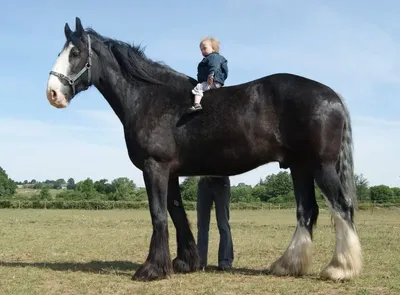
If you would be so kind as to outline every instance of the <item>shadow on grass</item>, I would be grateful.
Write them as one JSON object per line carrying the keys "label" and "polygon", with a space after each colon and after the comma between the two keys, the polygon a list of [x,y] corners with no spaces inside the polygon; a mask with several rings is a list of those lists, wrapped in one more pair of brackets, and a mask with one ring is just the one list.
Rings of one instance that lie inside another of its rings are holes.
{"label": "shadow on grass", "polygon": [[[0,261],[0,267],[34,267],[42,269],[50,269],[56,271],[65,271],[82,272],[99,274],[118,275],[131,277],[134,272],[138,269],[141,264],[127,261],[92,261],[84,263],[74,262],[49,262],[51,263],[43,262],[10,262]],[[253,276],[259,276],[270,275],[269,271],[268,269],[256,270],[258,269],[238,268],[233,267],[223,271],[219,270],[217,266],[209,265],[204,270],[205,272],[212,273],[226,273]]]}
{"label": "shadow on grass", "polygon": [[253,276],[265,275],[269,275],[269,270],[267,269],[259,270],[255,269],[241,268],[237,268],[233,267],[229,269],[225,270],[222,271],[217,268],[219,267],[212,265],[210,265],[206,267],[204,271],[207,272],[227,273],[236,274],[246,275]]}
{"label": "shadow on grass", "polygon": [[127,261],[93,261],[84,263],[74,262],[49,262],[51,263],[43,262],[8,262],[0,261],[0,267],[34,267],[42,269],[50,269],[56,271],[64,271],[83,272],[101,274],[110,274],[127,276],[131,276],[135,270],[137,270],[140,264],[135,263]]}
{"label": "shadow on grass", "polygon": [[[213,265],[209,265],[205,268],[204,272],[211,273],[227,273],[240,275],[251,276],[267,276],[278,277],[275,275],[271,274],[271,272],[268,268],[264,269],[258,269],[238,268],[232,267],[232,268],[225,270],[219,270],[217,266]],[[297,280],[302,279],[313,279],[318,281],[322,281],[321,280],[317,275],[314,276],[310,274],[309,275],[299,276],[280,276],[280,278],[292,280],[293,279]]]}

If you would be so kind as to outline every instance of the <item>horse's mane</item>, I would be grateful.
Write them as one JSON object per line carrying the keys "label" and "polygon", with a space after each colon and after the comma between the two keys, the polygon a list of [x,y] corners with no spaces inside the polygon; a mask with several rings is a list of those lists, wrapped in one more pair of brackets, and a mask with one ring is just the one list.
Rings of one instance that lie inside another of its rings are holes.
{"label": "horse's mane", "polygon": [[165,85],[178,87],[181,83],[182,79],[191,84],[195,85],[196,80],[188,76],[178,72],[162,62],[157,62],[150,59],[145,55],[144,50],[140,45],[136,45],[103,36],[91,28],[87,28],[86,32],[107,46],[110,53],[116,60],[125,78],[130,82],[139,82],[137,81],[148,83]]}

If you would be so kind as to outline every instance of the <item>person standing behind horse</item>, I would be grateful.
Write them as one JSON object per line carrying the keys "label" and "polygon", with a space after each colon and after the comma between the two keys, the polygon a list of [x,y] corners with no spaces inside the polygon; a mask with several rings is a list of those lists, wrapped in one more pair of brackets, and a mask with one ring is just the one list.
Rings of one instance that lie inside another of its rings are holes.
{"label": "person standing behind horse", "polygon": [[218,270],[225,270],[231,268],[234,258],[232,236],[229,222],[230,216],[230,205],[231,189],[229,177],[225,176],[223,177],[201,177],[198,183],[197,200],[197,226],[198,230],[197,245],[200,256],[200,263],[202,268],[207,267],[209,233],[209,229],[211,209],[214,201],[215,207],[216,219],[220,237],[218,255]]}
{"label": "person standing behind horse", "polygon": [[228,76],[228,69],[227,62],[226,58],[219,53],[219,41],[216,39],[211,37],[207,37],[200,42],[200,48],[201,52],[204,57],[198,65],[197,79],[199,83],[198,83],[191,92],[195,95],[194,100],[194,105],[189,108],[187,112],[193,112],[198,111],[202,109],[200,102],[203,96],[203,93],[211,89],[219,88],[223,86]]}

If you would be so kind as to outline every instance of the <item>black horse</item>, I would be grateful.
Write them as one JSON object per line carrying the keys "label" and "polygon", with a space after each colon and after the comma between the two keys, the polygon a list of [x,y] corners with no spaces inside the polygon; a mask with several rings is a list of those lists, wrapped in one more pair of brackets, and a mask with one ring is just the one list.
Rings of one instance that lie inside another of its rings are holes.
{"label": "black horse", "polygon": [[[186,113],[193,100],[191,92],[197,81],[170,68],[147,58],[140,47],[103,37],[92,29],[83,29],[80,19],[76,17],[76,29],[73,33],[67,23],[64,27],[66,42],[50,74],[46,93],[50,104],[58,108],[65,108],[75,95],[93,85],[100,91],[122,123],[129,156],[133,164],[142,171],[147,191],[153,230],[148,257],[134,275],[133,279],[146,280],[165,278],[174,272],[192,272],[199,269],[199,257],[180,194],[178,177],[194,175],[236,175],[273,161],[279,162],[281,168],[290,168],[297,206],[297,226],[289,246],[282,256],[270,266],[270,273],[277,275],[302,275],[308,272],[311,261],[312,233],[319,211],[314,192],[314,179],[326,197],[335,220],[336,242],[332,260],[321,272],[321,277],[336,280],[352,279],[360,273],[362,266],[361,248],[353,220],[356,200],[352,148],[352,131],[349,113],[341,96],[327,86],[306,78],[290,74],[275,74],[246,83],[208,91],[202,100],[203,111],[192,114]],[[177,257],[171,262],[168,240],[168,210],[177,232]]]}

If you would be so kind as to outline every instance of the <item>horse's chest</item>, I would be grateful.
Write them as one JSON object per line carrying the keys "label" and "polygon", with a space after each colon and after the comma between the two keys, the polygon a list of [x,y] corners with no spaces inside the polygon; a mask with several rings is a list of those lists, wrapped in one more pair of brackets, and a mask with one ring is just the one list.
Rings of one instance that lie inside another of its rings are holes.
{"label": "horse's chest", "polygon": [[174,153],[175,147],[172,134],[168,134],[171,133],[159,127],[148,129],[150,128],[142,128],[138,129],[134,132],[127,128],[125,134],[126,143],[131,160],[137,162],[141,162],[145,158],[151,157],[160,159],[165,160],[170,160]]}

